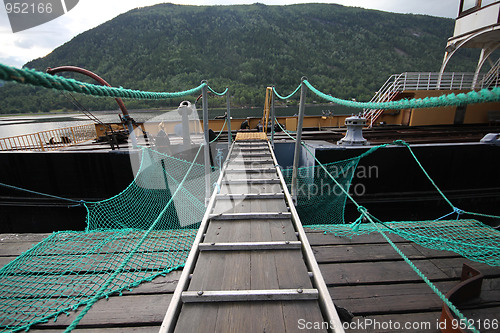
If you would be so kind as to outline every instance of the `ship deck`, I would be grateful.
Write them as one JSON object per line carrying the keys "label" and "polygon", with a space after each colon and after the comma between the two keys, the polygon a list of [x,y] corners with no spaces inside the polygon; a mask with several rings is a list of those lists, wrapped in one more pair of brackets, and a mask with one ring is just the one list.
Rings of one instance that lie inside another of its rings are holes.
{"label": "ship deck", "polygon": [[[415,327],[403,330],[392,329],[382,330],[386,332],[439,332],[436,327],[440,314],[442,303],[426,284],[422,281],[380,235],[375,234],[360,236],[350,239],[305,229],[306,233],[334,303],[354,314],[353,322],[366,323],[365,319],[372,319],[380,324],[392,322],[395,328],[395,322],[403,324],[410,323]],[[98,301],[80,323],[75,332],[90,333],[98,332],[104,329],[108,332],[158,332],[182,271],[173,271],[165,277],[160,277],[123,294]],[[475,320],[500,320],[500,268],[470,261],[452,252],[429,250],[392,234],[391,238],[396,244],[436,285],[444,294],[459,283],[462,264],[467,263],[479,270],[485,275],[481,296],[461,308],[466,316]],[[48,234],[0,234],[0,265],[4,265],[43,239]],[[30,332],[59,332],[72,322],[76,314],[68,316],[60,316],[56,322],[52,321],[35,327]],[[359,326],[345,332],[379,332],[372,326]],[[494,332],[498,330],[491,328],[480,332]],[[428,322],[432,329],[422,329]],[[250,317],[248,321],[261,319]]]}
{"label": "ship deck", "polygon": [[[452,126],[448,125],[422,126],[411,127],[407,126],[381,126],[369,129],[364,129],[363,136],[373,145],[390,143],[397,139],[406,141],[411,144],[436,144],[478,142],[488,133],[500,133],[500,126],[496,125],[485,125],[470,125]],[[321,129],[315,128],[304,128],[302,136],[303,140],[323,140],[334,144],[345,136],[346,131],[345,127],[326,127]],[[58,151],[107,151],[111,150],[110,144],[105,142],[96,143],[95,140],[88,140],[75,145],[63,147]],[[274,139],[278,142],[293,142],[285,133],[277,132]],[[133,148],[129,139],[128,142],[119,144],[117,150],[127,150]],[[219,139],[220,142],[227,142],[228,132],[224,130]],[[172,144],[182,142],[182,138],[172,137]],[[147,146],[150,144],[141,137],[139,141]],[[235,129],[232,133],[233,137],[237,134]],[[195,143],[201,143],[201,140],[195,140]],[[256,132],[256,130],[251,130],[251,132]]]}

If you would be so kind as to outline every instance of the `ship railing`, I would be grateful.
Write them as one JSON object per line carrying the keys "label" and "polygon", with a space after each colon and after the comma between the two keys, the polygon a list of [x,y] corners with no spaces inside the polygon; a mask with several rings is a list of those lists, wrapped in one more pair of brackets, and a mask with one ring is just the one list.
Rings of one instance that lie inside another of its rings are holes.
{"label": "ship railing", "polygon": [[494,64],[488,72],[483,78],[480,82],[480,86],[484,88],[493,87],[494,87],[498,86],[500,79],[500,57]]}
{"label": "ship railing", "polygon": [[[389,78],[376,93],[369,102],[385,102],[393,100],[400,92],[416,90],[463,90],[482,89],[485,75],[480,73],[476,79],[474,73],[448,72],[450,73],[428,72],[407,72],[399,74],[392,74]],[[367,120],[368,127],[372,127],[375,122],[383,112],[382,110],[372,109],[364,109],[363,115]]]}
{"label": "ship railing", "polygon": [[87,125],[82,125],[43,131],[35,133],[2,138],[0,138],[0,151],[51,151],[56,150],[90,140],[94,140],[97,136],[96,129],[94,124],[85,124]]}

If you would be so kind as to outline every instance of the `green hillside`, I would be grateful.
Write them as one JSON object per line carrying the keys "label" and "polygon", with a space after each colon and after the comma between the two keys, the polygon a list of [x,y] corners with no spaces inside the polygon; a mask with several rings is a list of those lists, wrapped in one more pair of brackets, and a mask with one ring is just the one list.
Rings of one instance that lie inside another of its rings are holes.
{"label": "green hillside", "polygon": [[[156,91],[178,91],[196,86],[205,78],[214,89],[222,90],[227,86],[231,87],[234,106],[262,106],[266,86],[274,84],[279,92],[288,93],[297,86],[302,76],[306,76],[316,87],[337,97],[368,100],[391,74],[409,71],[438,71],[442,60],[446,40],[453,33],[454,20],[418,15],[403,15],[330,4],[312,4],[281,6],[268,6],[260,4],[231,6],[188,6],[163,4],[133,10],[77,36],[45,57],[27,63],[26,67],[42,70],[62,65],[80,66],[96,72],[114,86]],[[0,113],[47,111],[51,109],[74,108],[60,92],[6,84],[0,91],[1,100]],[[448,69],[458,71],[472,71],[475,67],[476,53],[466,52],[455,59]],[[79,98],[85,106],[93,110],[116,109],[113,99]],[[148,102],[126,101],[128,108],[159,107],[179,103],[174,101]]]}

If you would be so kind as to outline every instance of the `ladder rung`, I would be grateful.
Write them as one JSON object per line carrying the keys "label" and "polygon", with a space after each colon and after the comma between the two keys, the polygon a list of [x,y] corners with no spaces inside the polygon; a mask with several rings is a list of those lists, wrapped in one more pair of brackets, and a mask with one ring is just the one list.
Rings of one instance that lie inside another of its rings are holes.
{"label": "ladder rung", "polygon": [[261,145],[262,146],[268,146],[267,141],[263,140],[259,141],[248,142],[240,141],[235,143],[235,147],[241,146],[245,146],[252,147]]}
{"label": "ladder rung", "polygon": [[268,146],[255,147],[252,145],[253,146],[245,147],[239,147],[235,148],[236,150],[252,152],[253,151],[260,151],[264,150],[269,151],[269,150]]}
{"label": "ladder rung", "polygon": [[307,300],[314,300],[318,299],[318,289],[272,289],[270,290],[235,290],[213,291],[184,291],[181,296],[182,302],[186,303],[201,302],[236,302],[259,301],[284,301]]}
{"label": "ladder rung", "polygon": [[257,193],[253,194],[218,194],[215,199],[222,200],[234,200],[253,199],[277,199],[284,198],[284,194],[282,193],[262,193],[260,194]]}
{"label": "ladder rung", "polygon": [[274,162],[274,161],[267,159],[258,160],[252,159],[232,159],[234,160],[230,160],[229,163],[242,164],[250,164],[248,165],[255,164],[273,164]]}
{"label": "ladder rung", "polygon": [[268,242],[246,242],[224,243],[200,243],[198,246],[200,251],[241,251],[264,250],[283,250],[300,249],[302,244],[300,241],[272,241]]}
{"label": "ladder rung", "polygon": [[279,184],[281,183],[280,179],[234,179],[232,180],[223,180],[222,183],[225,184]]}
{"label": "ladder rung", "polygon": [[238,173],[269,173],[276,172],[276,169],[274,168],[249,168],[247,169],[226,169],[226,174],[227,172]]}
{"label": "ladder rung", "polygon": [[210,219],[215,220],[235,220],[258,219],[291,219],[291,212],[257,212],[255,213],[232,213],[214,214],[210,215]]}
{"label": "ladder rung", "polygon": [[264,157],[271,157],[271,154],[269,153],[248,153],[236,154],[233,152],[231,156],[234,158],[234,155],[244,157],[242,158],[247,158]]}

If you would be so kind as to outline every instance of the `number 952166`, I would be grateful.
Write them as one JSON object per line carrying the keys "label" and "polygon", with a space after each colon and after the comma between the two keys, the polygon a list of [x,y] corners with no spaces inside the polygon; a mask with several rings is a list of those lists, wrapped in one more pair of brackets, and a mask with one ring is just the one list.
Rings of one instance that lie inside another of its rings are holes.
{"label": "number 952166", "polygon": [[19,2],[11,3],[7,2],[5,5],[6,12],[9,14],[13,13],[16,14],[30,14],[37,13],[41,14],[48,13],[52,13],[52,3],[48,2],[49,3],[37,3],[39,4],[31,3],[27,3]]}

